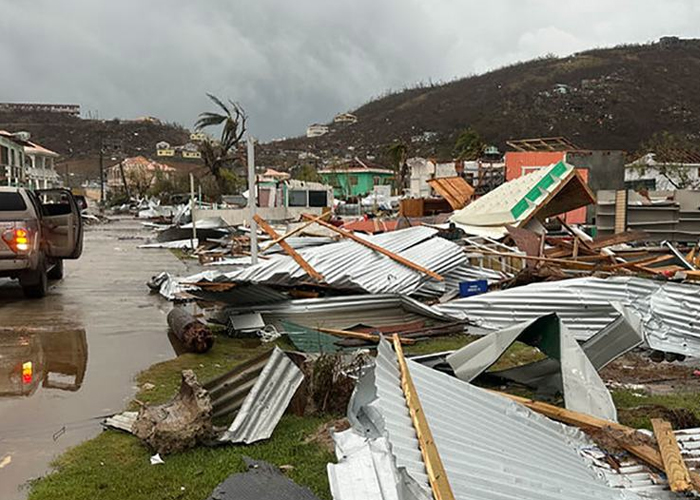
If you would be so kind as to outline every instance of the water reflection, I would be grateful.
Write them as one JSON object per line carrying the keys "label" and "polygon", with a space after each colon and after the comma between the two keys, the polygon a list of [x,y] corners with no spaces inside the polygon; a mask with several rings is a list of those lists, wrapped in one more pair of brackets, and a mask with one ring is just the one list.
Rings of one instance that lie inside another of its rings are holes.
{"label": "water reflection", "polygon": [[34,394],[40,385],[46,389],[54,389],[74,392],[79,390],[85,377],[88,355],[87,341],[85,330],[81,328],[66,329],[22,328],[1,328],[0,333],[0,397],[28,397]]}

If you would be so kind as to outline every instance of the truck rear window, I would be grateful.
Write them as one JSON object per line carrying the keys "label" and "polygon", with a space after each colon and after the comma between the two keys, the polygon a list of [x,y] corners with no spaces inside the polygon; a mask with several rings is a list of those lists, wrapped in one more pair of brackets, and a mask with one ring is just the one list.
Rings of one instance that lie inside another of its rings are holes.
{"label": "truck rear window", "polygon": [[13,192],[0,192],[0,212],[7,211],[23,211],[27,209],[26,203],[23,198],[19,193]]}

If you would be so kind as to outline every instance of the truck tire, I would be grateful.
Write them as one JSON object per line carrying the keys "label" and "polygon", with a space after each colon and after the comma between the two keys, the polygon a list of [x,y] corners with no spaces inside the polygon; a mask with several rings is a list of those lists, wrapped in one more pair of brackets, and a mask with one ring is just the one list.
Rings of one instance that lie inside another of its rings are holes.
{"label": "truck tire", "polygon": [[43,259],[41,259],[37,267],[37,269],[19,279],[23,290],[24,295],[28,298],[43,298],[46,294],[48,290],[48,278]]}
{"label": "truck tire", "polygon": [[53,280],[59,280],[63,278],[64,272],[64,264],[63,259],[57,259],[54,266],[48,271],[47,275],[48,279]]}

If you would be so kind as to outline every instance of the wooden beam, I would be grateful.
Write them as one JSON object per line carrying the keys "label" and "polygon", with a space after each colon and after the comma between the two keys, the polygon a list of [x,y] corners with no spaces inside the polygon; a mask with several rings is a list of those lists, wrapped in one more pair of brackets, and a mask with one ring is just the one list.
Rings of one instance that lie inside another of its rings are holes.
{"label": "wooden beam", "polygon": [[[336,336],[364,340],[377,343],[381,338],[377,335],[365,332],[358,332],[326,328],[314,327],[320,332]],[[416,339],[400,338],[401,344],[411,345],[416,343]]]}
{"label": "wooden beam", "polygon": [[[322,220],[318,220],[315,222],[339,234],[344,237],[348,238],[386,256],[399,263],[405,266],[427,275],[439,281],[445,280],[442,276],[411,261],[384,248],[361,238],[357,236],[353,233],[334,226]],[[307,214],[303,214],[303,217],[308,220],[314,218]]]}
{"label": "wooden beam", "polygon": [[445,470],[419,399],[417,391],[413,383],[403,352],[399,336],[394,334],[393,339],[400,370],[401,380],[401,385],[411,418],[418,440],[424,463],[435,500],[454,500],[454,496]]}
{"label": "wooden beam", "polygon": [[[534,411],[555,420],[584,429],[588,428],[597,430],[606,429],[612,429],[620,432],[624,435],[633,436],[637,433],[637,430],[620,424],[577,412],[530,399],[496,391],[489,391],[524,405]],[[617,444],[639,459],[661,471],[666,471],[661,453],[655,447],[645,444],[640,444],[636,439],[618,439]],[[694,490],[700,492],[700,474],[693,472],[689,472],[690,480]]]}
{"label": "wooden beam", "polygon": [[596,266],[587,263],[570,260],[542,257],[527,256],[513,253],[509,253],[493,251],[483,249],[479,249],[478,252],[490,255],[536,261],[559,264],[563,266],[567,266],[574,269],[578,269],[594,271]]}
{"label": "wooden beam", "polygon": [[[282,240],[279,243],[286,253],[296,261],[309,276],[318,281],[322,281],[324,280],[323,276],[319,273],[294,250],[287,242]],[[253,218],[257,223],[268,235],[274,239],[279,238],[278,234],[267,222],[267,221],[257,214]]]}
{"label": "wooden beam", "polygon": [[305,229],[319,220],[323,219],[329,216],[332,213],[329,211],[325,212],[319,216],[307,221],[295,229],[275,239],[262,249],[261,252],[264,252],[283,241],[292,236],[299,233]]}
{"label": "wooden beam", "polygon": [[671,425],[668,421],[657,418],[652,418],[651,422],[661,455],[665,471],[672,491],[675,492],[685,492],[692,489],[690,475],[682,456],[675,436]]}

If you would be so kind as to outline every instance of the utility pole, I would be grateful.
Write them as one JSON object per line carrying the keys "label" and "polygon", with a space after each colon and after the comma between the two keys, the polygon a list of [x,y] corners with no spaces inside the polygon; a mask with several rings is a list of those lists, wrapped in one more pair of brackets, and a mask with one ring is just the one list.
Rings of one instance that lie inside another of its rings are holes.
{"label": "utility pole", "polygon": [[251,234],[250,238],[251,252],[251,263],[254,265],[258,263],[257,223],[255,222],[254,217],[256,215],[257,195],[257,187],[255,171],[254,146],[254,138],[248,135],[247,142],[248,181],[249,193],[248,200]]}
{"label": "utility pole", "polygon": [[197,239],[196,223],[195,212],[195,199],[194,178],[193,173],[189,173],[190,183],[190,209],[192,224],[192,239],[191,244],[193,251],[195,248],[195,242]]}
{"label": "utility pole", "polygon": [[103,205],[105,201],[104,182],[104,143],[102,138],[100,142],[99,163],[100,185],[100,200]]}

